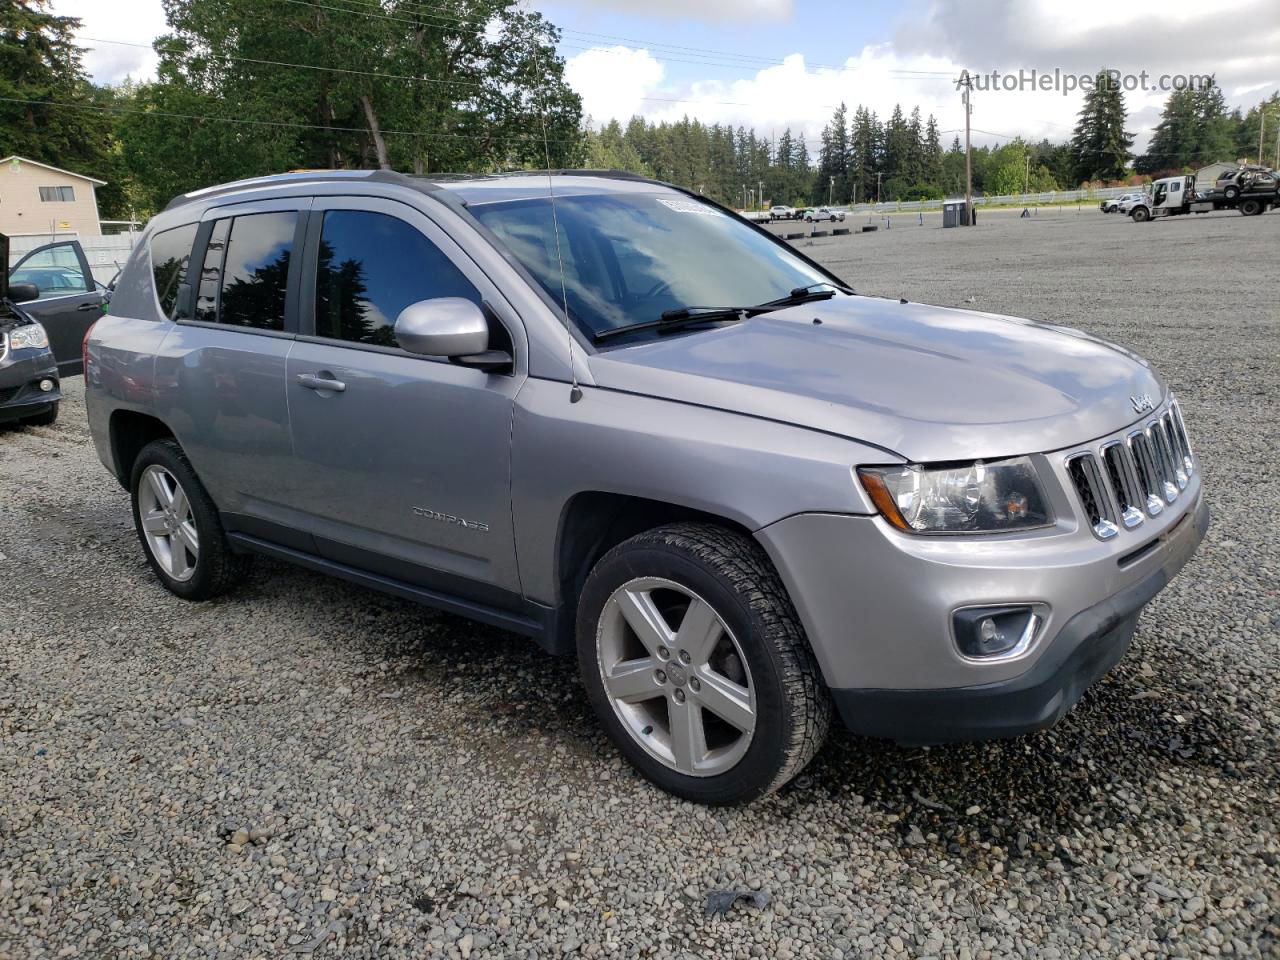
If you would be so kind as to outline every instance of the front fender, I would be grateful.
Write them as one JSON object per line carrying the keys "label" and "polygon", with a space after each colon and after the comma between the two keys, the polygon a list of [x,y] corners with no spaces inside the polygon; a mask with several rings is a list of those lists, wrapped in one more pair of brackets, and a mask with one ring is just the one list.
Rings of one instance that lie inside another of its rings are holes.
{"label": "front fender", "polygon": [[876,512],[852,472],[856,464],[888,460],[884,451],[828,434],[745,415],[587,386],[580,402],[571,403],[568,383],[530,379],[516,398],[512,443],[512,502],[517,553],[525,596],[538,602],[554,603],[557,596],[555,563],[558,529],[566,503],[583,492],[613,493],[664,502],[720,516],[753,531],[790,515],[807,512],[869,515]]}

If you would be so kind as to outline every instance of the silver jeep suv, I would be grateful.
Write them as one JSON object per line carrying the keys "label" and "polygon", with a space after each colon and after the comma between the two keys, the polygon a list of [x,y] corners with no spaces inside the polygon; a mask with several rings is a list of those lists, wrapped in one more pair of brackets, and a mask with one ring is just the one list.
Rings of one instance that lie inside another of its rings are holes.
{"label": "silver jeep suv", "polygon": [[1200,477],[1178,406],[1146,362],[1125,349],[1069,329],[993,315],[855,295],[838,277],[734,213],[680,188],[612,172],[426,179],[361,172],[283,175],[180,196],[152,222],[86,345],[89,418],[100,458],[130,492],[139,539],[160,581],[177,596],[202,601],[230,587],[250,554],[263,554],[531,636],[552,653],[577,655],[586,693],[616,745],[647,778],[687,799],[715,803],[747,801],[787,783],[819,749],[834,712],[851,731],[913,744],[1007,736],[1050,726],[1124,655],[1141,609],[1187,562],[1208,525]]}

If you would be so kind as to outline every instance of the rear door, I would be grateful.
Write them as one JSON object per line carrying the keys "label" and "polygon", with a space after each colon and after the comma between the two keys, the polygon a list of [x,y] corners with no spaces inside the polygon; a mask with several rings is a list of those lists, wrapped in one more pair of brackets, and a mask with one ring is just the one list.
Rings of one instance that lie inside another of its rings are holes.
{"label": "rear door", "polygon": [[10,272],[9,283],[35,283],[40,292],[39,300],[24,304],[24,310],[40,321],[47,331],[60,374],[65,377],[82,373],[83,366],[81,350],[84,334],[101,313],[101,308],[106,299],[101,289],[95,282],[79,241],[67,240],[51,243],[33,250],[20,259]]}
{"label": "rear door", "polygon": [[170,426],[223,515],[228,527],[303,549],[311,549],[310,538],[292,534],[285,516],[292,495],[286,483],[291,456],[288,398],[285,391],[285,363],[296,333],[299,255],[309,197],[227,205],[207,210],[199,227],[188,274],[192,290],[175,298],[175,322],[156,355],[155,371],[158,414]]}

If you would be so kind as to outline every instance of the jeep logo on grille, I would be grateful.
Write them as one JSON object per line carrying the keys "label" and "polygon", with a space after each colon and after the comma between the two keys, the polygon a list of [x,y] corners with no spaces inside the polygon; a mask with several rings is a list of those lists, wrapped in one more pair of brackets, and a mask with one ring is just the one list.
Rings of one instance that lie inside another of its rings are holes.
{"label": "jeep logo on grille", "polygon": [[1153,410],[1155,405],[1149,394],[1142,394],[1129,397],[1136,413],[1140,414]]}

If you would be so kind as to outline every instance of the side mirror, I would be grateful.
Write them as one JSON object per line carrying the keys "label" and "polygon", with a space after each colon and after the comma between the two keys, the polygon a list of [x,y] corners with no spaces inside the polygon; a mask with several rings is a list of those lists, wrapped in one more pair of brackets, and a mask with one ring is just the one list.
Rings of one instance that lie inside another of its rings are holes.
{"label": "side mirror", "polygon": [[402,349],[415,354],[453,358],[484,353],[488,349],[489,337],[488,321],[482,309],[471,301],[462,298],[446,297],[419,301],[408,306],[398,316],[394,328],[395,341]]}
{"label": "side mirror", "polygon": [[34,301],[39,299],[40,293],[38,286],[33,283],[11,283],[8,287],[8,296],[12,303],[22,303]]}

